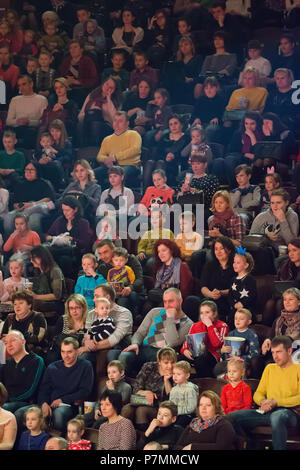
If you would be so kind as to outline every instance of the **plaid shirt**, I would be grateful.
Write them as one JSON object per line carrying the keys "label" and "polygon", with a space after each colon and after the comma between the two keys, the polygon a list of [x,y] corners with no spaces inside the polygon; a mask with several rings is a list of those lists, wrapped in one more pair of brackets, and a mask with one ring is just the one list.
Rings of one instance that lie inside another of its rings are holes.
{"label": "plaid shirt", "polygon": [[246,223],[244,219],[238,214],[236,214],[230,218],[227,222],[225,227],[227,231],[227,236],[235,240],[239,240],[241,241],[246,234]]}

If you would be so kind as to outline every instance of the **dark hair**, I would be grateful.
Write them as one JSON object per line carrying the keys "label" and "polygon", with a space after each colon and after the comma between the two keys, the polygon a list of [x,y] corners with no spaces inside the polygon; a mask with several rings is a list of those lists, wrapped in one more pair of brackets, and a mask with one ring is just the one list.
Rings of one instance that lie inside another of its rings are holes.
{"label": "dark hair", "polygon": [[169,400],[165,400],[167,401],[160,402],[159,405],[159,410],[160,408],[164,408],[168,409],[171,413],[172,417],[177,417],[178,413],[178,408],[176,404],[173,401]]}
{"label": "dark hair", "polygon": [[293,34],[292,34],[288,32],[281,34],[280,39],[279,37],[279,41],[280,43],[281,39],[286,39],[291,43],[295,45],[296,44],[296,40]]}
{"label": "dark hair", "polygon": [[291,348],[292,348],[292,340],[289,336],[279,335],[275,337],[274,337],[271,342],[271,348],[278,346],[282,344],[284,348],[286,351]]}
{"label": "dark hair", "polygon": [[96,250],[98,248],[100,248],[107,245],[112,250],[116,249],[115,248],[115,246],[113,242],[111,241],[113,240],[108,239],[104,239],[100,241],[99,241],[96,246]]}
{"label": "dark hair", "polygon": [[249,165],[243,164],[242,164],[235,167],[234,172],[235,176],[239,174],[242,170],[243,171],[245,172],[247,176],[252,175],[252,169]]}
{"label": "dark hair", "polygon": [[154,272],[157,273],[157,272],[163,264],[158,255],[158,247],[161,245],[165,245],[170,250],[173,257],[176,258],[181,258],[181,252],[179,247],[176,243],[176,242],[169,239],[161,239],[157,240],[153,248],[154,264],[155,265]]}
{"label": "dark hair", "polygon": [[247,45],[247,49],[249,50],[250,49],[257,49],[261,50],[262,49],[262,45],[260,41],[258,40],[253,39],[249,41]]}
{"label": "dark hair", "polygon": [[126,175],[125,174],[124,168],[120,167],[122,166],[113,165],[108,171],[108,175],[112,174],[116,174],[122,176]]}
{"label": "dark hair", "polygon": [[83,215],[83,211],[82,206],[80,202],[75,196],[71,195],[65,195],[62,200],[61,205],[65,205],[72,208],[73,210],[77,208],[77,211],[75,215],[75,220],[78,220]]}
{"label": "dark hair", "polygon": [[126,249],[123,247],[116,247],[114,250],[112,257],[119,256],[123,258],[128,260],[128,256],[129,256],[127,249]]}
{"label": "dark hair", "polygon": [[235,253],[236,253],[235,247],[232,241],[229,237],[225,236],[221,236],[216,238],[212,241],[211,249],[211,253],[215,261],[219,262],[218,261],[215,255],[215,244],[219,242],[228,253],[229,254],[228,263],[229,266],[232,266]]}
{"label": "dark hair", "polygon": [[257,129],[261,129],[262,127],[262,118],[260,113],[256,111],[249,111],[247,112],[246,112],[240,124],[240,132],[243,133],[245,132],[245,121],[246,119],[250,119],[255,121],[257,125]]}
{"label": "dark hair", "polygon": [[288,191],[287,191],[283,188],[278,188],[273,191],[270,197],[270,199],[274,196],[278,196],[282,197],[282,199],[286,202],[290,202],[290,195]]}
{"label": "dark hair", "polygon": [[89,6],[85,4],[80,4],[82,5],[77,5],[76,8],[76,12],[81,11],[79,10],[84,10],[88,12],[91,12],[91,10]]}
{"label": "dark hair", "polygon": [[29,164],[33,165],[36,171],[37,179],[40,179],[41,175],[40,177],[40,168],[37,162],[33,160],[28,161],[25,165],[24,170],[25,173],[25,169]]}
{"label": "dark hair", "polygon": [[183,122],[182,116],[179,115],[175,113],[173,114],[169,117],[168,121],[169,123],[171,119],[176,119],[181,123],[182,127],[184,123]]}
{"label": "dark hair", "polygon": [[31,251],[31,258],[36,258],[34,257],[41,259],[41,267],[43,271],[44,272],[48,272],[52,270],[56,265],[56,264],[52,255],[48,247],[42,245],[38,245],[34,247],[33,247]]}
{"label": "dark hair", "polygon": [[29,83],[33,83],[33,80],[31,76],[27,74],[22,74],[24,75],[20,75],[18,78],[18,82],[21,79],[26,79]]}
{"label": "dark hair", "polygon": [[226,0],[218,0],[214,1],[210,8],[216,8],[220,7],[224,10],[226,10]]}
{"label": "dark hair", "polygon": [[277,135],[288,129],[287,128],[286,125],[282,122],[280,118],[277,114],[270,112],[263,114],[262,119],[271,120],[273,123],[273,130],[272,134],[275,135]]}
{"label": "dark hair", "polygon": [[154,93],[158,93],[166,99],[166,105],[169,102],[170,98],[169,92],[164,88],[158,88],[154,90]]}
{"label": "dark hair", "polygon": [[13,293],[12,298],[12,300],[13,304],[15,300],[25,300],[29,306],[30,305],[32,307],[34,299],[31,291],[26,289],[21,289],[23,290],[19,290]]}
{"label": "dark hair", "polygon": [[112,302],[115,302],[116,297],[116,293],[115,290],[110,284],[106,283],[107,284],[102,284],[97,286],[95,289],[95,291],[99,288],[101,287],[106,294],[110,296]]}
{"label": "dark hair", "polygon": [[288,242],[288,246],[289,244],[294,246],[295,246],[295,247],[300,249],[300,238],[294,238],[294,239]]}
{"label": "dark hair", "polygon": [[228,33],[224,31],[219,31],[221,30],[217,31],[216,31],[213,36],[213,40],[217,37],[223,39],[224,43],[224,45],[225,51],[229,46],[229,42],[230,42]]}
{"label": "dark hair", "polygon": [[[141,76],[138,80],[137,85],[138,88],[140,84],[140,83],[144,81],[145,82],[147,83],[150,88],[150,91],[148,96],[151,96],[153,92],[153,84],[151,80],[150,81],[149,77],[145,76]],[[142,55],[137,53],[136,53],[136,55]],[[137,93],[138,95],[138,92]]]}
{"label": "dark hair", "polygon": [[97,98],[102,92],[102,88],[103,84],[109,80],[112,80],[115,84],[115,91],[111,94],[111,99],[117,110],[121,106],[122,100],[122,94],[121,89],[120,80],[116,80],[113,76],[109,76],[102,80],[101,84],[98,87],[91,91],[90,95],[89,100],[90,101]]}
{"label": "dark hair", "polygon": [[119,415],[122,409],[123,404],[122,401],[122,394],[114,390],[109,390],[107,389],[101,394],[100,399],[100,405],[102,400],[106,400],[108,397],[109,402],[111,403],[117,414],[118,415]]}
{"label": "dark hair", "polygon": [[6,388],[2,382],[0,382],[0,407],[5,403],[7,402],[8,398],[8,393]]}

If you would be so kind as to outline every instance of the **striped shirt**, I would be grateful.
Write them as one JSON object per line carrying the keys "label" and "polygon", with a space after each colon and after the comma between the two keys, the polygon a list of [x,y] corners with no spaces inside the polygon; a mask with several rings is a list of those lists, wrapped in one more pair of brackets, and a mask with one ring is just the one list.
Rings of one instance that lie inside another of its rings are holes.
{"label": "striped shirt", "polygon": [[104,318],[99,318],[97,319],[93,322],[89,331],[90,338],[98,342],[109,337],[115,330],[115,325],[112,318],[108,316]]}

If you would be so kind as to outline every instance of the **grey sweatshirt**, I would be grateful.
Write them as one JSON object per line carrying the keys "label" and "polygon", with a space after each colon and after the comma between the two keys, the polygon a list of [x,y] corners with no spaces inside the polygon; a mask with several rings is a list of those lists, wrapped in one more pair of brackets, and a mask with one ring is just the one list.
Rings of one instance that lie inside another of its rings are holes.
{"label": "grey sweatshirt", "polygon": [[270,240],[270,244],[276,248],[282,244],[286,245],[292,240],[298,236],[299,232],[299,221],[298,216],[290,206],[286,212],[286,219],[284,222],[280,222],[274,215],[270,209],[257,215],[253,222],[250,230],[250,234],[266,234],[266,232],[274,231],[277,232],[278,238],[276,242]]}
{"label": "grey sweatshirt", "polygon": [[248,190],[247,194],[242,195],[242,191],[237,188],[230,192],[230,197],[233,209],[238,212],[247,210],[251,210],[254,208],[259,206],[261,197],[261,191],[259,186],[250,185],[249,192]]}

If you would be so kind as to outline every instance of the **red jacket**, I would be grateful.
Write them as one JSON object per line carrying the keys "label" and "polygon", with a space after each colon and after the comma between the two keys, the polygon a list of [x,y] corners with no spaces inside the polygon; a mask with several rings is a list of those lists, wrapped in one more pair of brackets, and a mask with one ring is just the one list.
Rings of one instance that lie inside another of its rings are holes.
{"label": "red jacket", "polygon": [[250,387],[242,380],[236,387],[232,387],[231,383],[226,384],[222,389],[221,394],[221,401],[225,414],[227,414],[234,411],[246,409],[250,409],[252,404],[252,393]]}
{"label": "red jacket", "polygon": [[[82,56],[79,62],[79,68],[78,70],[79,74],[78,79],[83,87],[88,88],[92,88],[96,87],[99,83],[99,79],[97,70],[92,59],[86,56]],[[71,56],[64,58],[64,59],[59,68],[59,76],[66,77],[69,71],[71,60]]]}
{"label": "red jacket", "polygon": [[193,278],[192,274],[189,267],[187,263],[183,261],[181,264],[180,271],[180,289],[182,296],[183,299],[192,294],[194,285]]}
{"label": "red jacket", "polygon": [[12,88],[15,88],[17,83],[18,78],[20,74],[20,72],[19,67],[13,64],[11,64],[5,71],[1,66],[0,69],[0,76],[2,76],[4,81],[7,82],[9,82],[11,84]]}
{"label": "red jacket", "polygon": [[[206,327],[206,326],[202,321],[194,323],[191,328],[188,334],[200,333],[205,332],[207,333],[205,341],[207,350],[214,356],[218,362],[220,358],[219,352],[224,342],[224,337],[227,336],[229,329],[228,325],[224,322],[217,319],[213,323],[210,327]],[[188,349],[187,341],[185,341],[182,346],[180,353],[183,354],[185,350],[189,350]]]}

